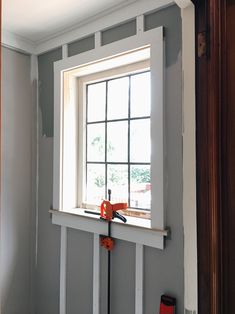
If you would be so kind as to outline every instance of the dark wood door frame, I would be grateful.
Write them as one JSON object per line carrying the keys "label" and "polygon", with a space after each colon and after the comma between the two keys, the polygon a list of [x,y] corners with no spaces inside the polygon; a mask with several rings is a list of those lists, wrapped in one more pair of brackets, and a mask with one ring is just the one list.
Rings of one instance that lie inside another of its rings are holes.
{"label": "dark wood door frame", "polygon": [[[235,265],[235,249],[235,230],[231,221],[231,217],[235,221],[235,208],[231,208],[235,201],[235,166],[230,166],[235,163],[232,159],[235,155],[235,133],[234,136],[235,113],[234,109],[235,89],[230,81],[235,79],[235,73],[231,69],[231,61],[235,70],[235,0],[195,0],[196,28],[196,39],[200,33],[206,36],[206,51],[204,55],[198,57],[198,41],[196,45],[196,133],[197,157],[197,198],[198,252],[198,308],[199,314],[235,314],[233,303],[235,298],[235,278],[233,269]],[[230,91],[226,85],[230,85]]]}
{"label": "dark wood door frame", "polygon": [[195,1],[196,17],[196,39],[200,34],[204,34],[206,39],[206,53],[202,56],[198,56],[198,43],[196,43],[196,128],[197,166],[197,194],[198,250],[198,308],[199,314],[219,314],[221,305],[220,292],[221,283],[220,264],[220,169],[220,106],[221,90],[220,35],[220,13],[219,9],[220,5],[219,0]]}
{"label": "dark wood door frame", "polygon": [[196,38],[199,38],[199,34],[204,34],[206,39],[206,53],[202,56],[198,56],[198,43],[196,43],[196,128],[197,168],[197,198],[198,252],[198,308],[199,314],[220,314],[220,309],[220,227],[220,140],[220,124],[219,120],[220,112],[221,84],[220,51],[220,34],[219,1],[215,0],[209,0],[207,1],[195,1],[196,19]]}

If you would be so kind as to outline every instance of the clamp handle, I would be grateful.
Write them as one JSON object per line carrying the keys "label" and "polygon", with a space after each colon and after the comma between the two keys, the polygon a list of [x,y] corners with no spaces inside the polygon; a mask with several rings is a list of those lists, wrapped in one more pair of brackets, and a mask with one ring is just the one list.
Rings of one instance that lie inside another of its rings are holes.
{"label": "clamp handle", "polygon": [[117,212],[114,212],[113,214],[114,218],[118,218],[119,219],[125,223],[127,222],[127,220],[124,216]]}

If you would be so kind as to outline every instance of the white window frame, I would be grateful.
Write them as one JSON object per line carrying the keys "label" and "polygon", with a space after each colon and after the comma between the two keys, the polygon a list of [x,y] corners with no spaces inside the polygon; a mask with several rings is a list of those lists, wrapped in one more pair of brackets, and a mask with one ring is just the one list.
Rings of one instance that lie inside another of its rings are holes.
{"label": "white window frame", "polygon": [[[80,120],[78,128],[79,139],[78,147],[86,149],[86,132],[84,132],[86,125],[85,117],[87,113],[86,112],[86,105],[87,99],[86,90],[86,86],[92,83],[97,83],[97,82],[135,74],[147,71],[150,71],[150,59],[138,62],[104,71],[82,77],[78,79],[78,115],[83,117],[83,121]],[[84,180],[86,173],[85,169],[86,167],[86,157],[83,150],[78,153],[78,195],[77,202],[79,207],[90,208],[96,209],[98,207],[95,205],[86,203],[84,198],[86,181],[85,183]],[[141,209],[134,209],[128,208],[130,216],[132,211],[133,212],[141,213],[141,216],[149,216],[150,212],[149,210]]]}
{"label": "white window frame", "polygon": [[[113,224],[113,234],[117,238],[151,246],[160,248],[164,248],[164,238],[167,234],[165,227],[165,176],[164,153],[164,46],[163,27],[159,27],[113,43],[103,46],[98,46],[93,50],[59,61],[54,64],[54,157],[53,190],[53,207],[52,216],[53,222],[62,225],[100,234],[106,233],[106,224],[94,217],[88,217],[81,212],[76,215],[77,194],[77,190],[76,186],[77,182],[76,171],[74,176],[67,178],[68,174],[73,172],[66,168],[66,154],[70,154],[67,150],[67,142],[72,139],[67,133],[68,129],[66,125],[67,118],[65,108],[70,112],[70,118],[77,117],[76,106],[72,106],[71,110],[67,108],[66,101],[66,97],[70,99],[67,103],[71,104],[70,93],[68,96],[64,91],[64,84],[69,84],[69,88],[73,88],[75,81],[72,72],[79,68],[82,76],[88,68],[100,62],[115,56],[121,56],[129,52],[133,52],[145,47],[149,47],[150,51],[151,91],[151,148],[152,152],[151,165],[152,198],[151,217],[151,224],[145,224],[138,218],[132,220],[126,225],[118,223]],[[69,127],[73,129],[75,135],[77,126],[77,118],[73,120],[69,119]],[[74,159],[74,165],[69,164],[73,170],[77,169],[76,158],[77,148],[73,151]],[[70,195],[67,199],[65,190],[69,185]],[[72,102],[76,103],[76,97]],[[81,123],[82,117],[78,117]],[[78,143],[76,138],[74,142]]]}

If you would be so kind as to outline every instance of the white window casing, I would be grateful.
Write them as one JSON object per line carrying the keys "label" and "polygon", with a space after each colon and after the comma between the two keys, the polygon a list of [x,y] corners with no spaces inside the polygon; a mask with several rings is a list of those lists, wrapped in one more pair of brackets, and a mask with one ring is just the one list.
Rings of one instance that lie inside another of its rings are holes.
{"label": "white window casing", "polygon": [[78,125],[83,119],[78,116],[77,99],[77,77],[92,74],[119,66],[150,59],[151,85],[151,176],[152,190],[151,223],[147,221],[138,223],[138,218],[132,219],[125,225],[114,222],[113,227],[114,236],[118,238],[163,249],[164,245],[164,238],[167,234],[165,227],[165,207],[164,200],[167,194],[165,190],[164,137],[164,45],[163,28],[159,27],[113,43],[103,46],[97,45],[96,49],[55,62],[54,67],[54,157],[53,190],[53,202],[52,219],[54,223],[99,234],[107,234],[107,227],[104,222],[88,216],[81,210],[76,210],[78,194],[77,184],[82,184],[77,177],[78,143]]}

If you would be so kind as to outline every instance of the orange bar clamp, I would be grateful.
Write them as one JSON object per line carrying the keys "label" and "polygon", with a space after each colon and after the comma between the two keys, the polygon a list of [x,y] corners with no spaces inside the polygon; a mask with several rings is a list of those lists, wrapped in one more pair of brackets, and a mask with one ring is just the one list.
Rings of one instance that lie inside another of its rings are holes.
{"label": "orange bar clamp", "polygon": [[[127,203],[117,203],[113,204],[109,201],[105,200],[101,203],[100,209],[100,213],[101,219],[107,220],[110,223],[112,219],[117,218],[118,218],[124,222],[126,222],[126,218],[118,213],[117,211],[119,210],[123,210],[127,208]],[[109,251],[111,251],[114,247],[114,240],[110,237],[110,231],[108,236],[102,236],[101,239],[101,246],[102,246]]]}

